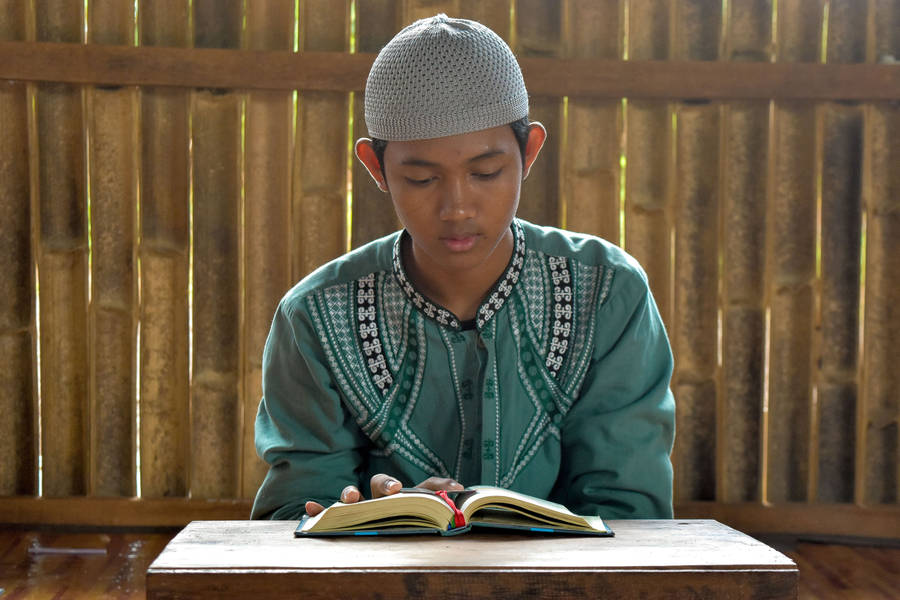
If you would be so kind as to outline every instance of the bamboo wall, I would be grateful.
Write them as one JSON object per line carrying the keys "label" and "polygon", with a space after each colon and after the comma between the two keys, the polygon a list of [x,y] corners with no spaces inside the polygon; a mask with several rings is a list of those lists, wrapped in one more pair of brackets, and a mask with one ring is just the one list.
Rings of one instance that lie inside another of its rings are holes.
{"label": "bamboo wall", "polygon": [[[96,85],[5,80],[0,89],[0,521],[65,520],[111,524],[169,524],[207,515],[242,517],[265,471],[253,448],[253,421],[260,392],[262,347],[277,300],[294,282],[323,262],[398,226],[386,199],[349,155],[350,141],[366,134],[360,92]],[[523,189],[520,217],[596,234],[621,244],[645,266],[676,355],[676,508],[681,516],[712,516],[752,529],[900,536],[900,373],[892,360],[900,332],[900,98],[872,102],[742,98],[723,100],[636,97],[622,98],[534,95],[531,116],[547,125],[551,137]],[[506,39],[520,57],[630,61],[719,61],[773,63],[883,63],[900,56],[900,3],[896,0],[395,0],[87,0],[0,0],[0,41],[374,54],[404,23],[439,12],[481,20]]]}

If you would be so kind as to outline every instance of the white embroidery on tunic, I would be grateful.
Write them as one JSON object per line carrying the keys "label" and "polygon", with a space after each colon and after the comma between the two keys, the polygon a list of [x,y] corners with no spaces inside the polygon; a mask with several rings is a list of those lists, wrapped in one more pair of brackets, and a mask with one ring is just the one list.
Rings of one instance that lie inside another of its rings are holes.
{"label": "white embroidery on tunic", "polygon": [[394,244],[392,262],[394,274],[407,297],[416,307],[430,318],[447,327],[454,329],[460,329],[460,323],[450,311],[433,303],[417,291],[407,276],[402,265],[402,255],[401,246],[403,235],[399,235]]}
{"label": "white embroidery on tunic", "polygon": [[357,280],[355,289],[357,300],[357,322],[359,340],[363,351],[366,357],[365,361],[372,378],[373,382],[383,395],[387,393],[394,380],[393,376],[388,368],[381,343],[376,316],[375,281],[375,274],[372,273]]}
{"label": "white embroidery on tunic", "polygon": [[544,353],[547,340],[543,337],[548,329],[550,310],[550,295],[545,288],[545,277],[546,263],[543,255],[532,249],[527,249],[525,267],[520,278],[520,284],[524,292],[524,303],[528,317],[527,328],[529,336],[540,353]]}
{"label": "white embroidery on tunic", "polygon": [[343,284],[327,288],[311,296],[307,303],[318,337],[324,341],[323,350],[340,387],[349,401],[358,421],[363,422],[368,419],[371,412],[377,409],[377,403],[374,403],[365,381],[345,377],[345,373],[359,372],[363,366],[358,352],[345,352],[356,344],[346,318],[335,320],[332,315],[339,314],[346,315],[349,294],[347,285]]}
{"label": "white embroidery on tunic", "polygon": [[[514,239],[514,248],[510,263],[502,277],[476,312],[476,325],[479,330],[501,309],[515,287],[524,268],[526,248],[523,229],[518,221],[514,220],[511,226]],[[433,302],[418,291],[407,275],[402,263],[402,242],[404,235],[399,235],[393,244],[392,265],[394,274],[400,287],[412,304],[429,318],[444,326],[458,331],[462,325],[451,311]]]}
{"label": "white embroidery on tunic", "polygon": [[551,256],[547,258],[553,287],[553,315],[552,336],[546,357],[545,363],[552,376],[556,378],[563,365],[569,346],[569,340],[573,326],[573,307],[572,278],[567,258]]}
{"label": "white embroidery on tunic", "polygon": [[512,227],[514,238],[514,247],[511,261],[504,275],[489,295],[487,301],[480,306],[476,315],[476,325],[477,329],[483,329],[485,325],[503,306],[511,294],[520,277],[521,272],[525,264],[526,251],[524,233],[518,221],[513,221]]}

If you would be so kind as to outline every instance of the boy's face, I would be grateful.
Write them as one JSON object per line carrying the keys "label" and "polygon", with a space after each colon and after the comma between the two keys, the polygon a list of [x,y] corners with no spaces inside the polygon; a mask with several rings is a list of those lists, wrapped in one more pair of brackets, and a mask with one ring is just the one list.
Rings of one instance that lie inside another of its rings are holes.
{"label": "boy's face", "polygon": [[491,272],[504,269],[512,248],[510,225],[518,206],[523,167],[519,147],[510,126],[504,125],[481,131],[434,139],[387,143],[384,155],[386,186],[390,193],[399,219],[412,238],[412,256],[416,268],[433,274],[460,275],[482,269]]}

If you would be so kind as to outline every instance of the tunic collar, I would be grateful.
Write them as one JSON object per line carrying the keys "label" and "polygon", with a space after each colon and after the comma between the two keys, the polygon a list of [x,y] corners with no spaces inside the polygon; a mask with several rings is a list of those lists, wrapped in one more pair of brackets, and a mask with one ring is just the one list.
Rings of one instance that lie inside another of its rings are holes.
{"label": "tunic collar", "polygon": [[[514,241],[513,253],[504,272],[491,288],[476,313],[476,327],[481,330],[502,307],[510,296],[519,279],[525,263],[525,234],[518,219],[514,219],[511,225]],[[408,233],[404,230],[394,241],[392,260],[394,276],[408,300],[429,318],[441,325],[459,331],[462,325],[459,319],[449,310],[430,299],[419,291],[408,277],[402,264],[401,241]]]}

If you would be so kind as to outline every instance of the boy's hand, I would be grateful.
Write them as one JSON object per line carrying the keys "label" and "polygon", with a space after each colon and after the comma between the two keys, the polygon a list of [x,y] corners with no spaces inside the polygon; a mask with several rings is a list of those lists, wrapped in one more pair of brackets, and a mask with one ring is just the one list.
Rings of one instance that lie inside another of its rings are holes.
{"label": "boy's hand", "polygon": [[[395,478],[385,474],[375,474],[370,481],[370,485],[372,498],[377,498],[397,493],[402,487],[401,483]],[[452,479],[446,478],[431,477],[415,486],[434,491],[442,490],[457,491],[465,489],[460,483]],[[364,499],[356,486],[350,485],[343,489],[339,500],[345,504],[357,502]],[[315,516],[324,510],[323,506],[316,502],[308,501],[305,506],[306,513],[310,516]]]}

